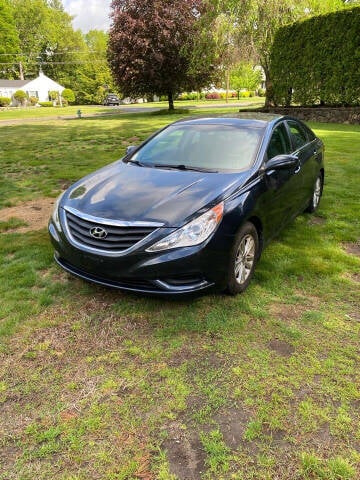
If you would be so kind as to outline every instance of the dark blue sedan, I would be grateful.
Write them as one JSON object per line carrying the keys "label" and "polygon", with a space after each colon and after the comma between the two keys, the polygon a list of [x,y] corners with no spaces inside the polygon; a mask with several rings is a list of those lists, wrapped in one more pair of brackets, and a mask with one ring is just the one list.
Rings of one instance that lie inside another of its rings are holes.
{"label": "dark blue sedan", "polygon": [[169,125],[137,147],[129,147],[125,157],[81,179],[60,196],[48,225],[57,263],[65,270],[88,281],[125,290],[155,294],[182,294],[213,288],[234,294],[244,291],[249,283],[263,248],[283,227],[304,211],[313,212],[319,205],[324,183],[323,143],[304,123],[289,117],[259,114],[187,119]]}

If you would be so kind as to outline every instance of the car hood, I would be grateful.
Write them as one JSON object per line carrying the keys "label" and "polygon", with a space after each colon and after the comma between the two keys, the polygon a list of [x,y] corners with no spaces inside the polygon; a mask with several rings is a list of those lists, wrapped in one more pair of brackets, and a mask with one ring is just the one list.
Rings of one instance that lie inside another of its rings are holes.
{"label": "car hood", "polygon": [[83,213],[97,217],[116,220],[131,221],[157,222],[169,227],[181,226],[195,213],[200,210],[220,201],[247,180],[249,173],[213,173],[144,167],[118,161],[82,179],[67,190],[61,202],[61,206],[69,206]]}

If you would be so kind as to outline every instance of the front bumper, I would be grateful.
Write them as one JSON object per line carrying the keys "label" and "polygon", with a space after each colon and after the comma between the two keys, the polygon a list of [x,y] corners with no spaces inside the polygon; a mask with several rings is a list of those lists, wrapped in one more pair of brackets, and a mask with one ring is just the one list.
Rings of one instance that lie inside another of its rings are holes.
{"label": "front bumper", "polygon": [[63,258],[59,258],[55,253],[54,257],[56,262],[66,271],[84,280],[107,287],[115,288],[121,290],[136,292],[141,293],[167,295],[173,295],[186,294],[208,289],[215,284],[202,279],[191,277],[181,277],[159,280],[160,279],[144,280],[132,278],[125,278],[114,280],[89,273],[79,269],[68,263]]}
{"label": "front bumper", "polygon": [[49,228],[50,237],[55,249],[55,260],[64,270],[84,280],[105,286],[127,291],[160,295],[180,295],[203,291],[211,288],[224,289],[226,285],[228,258],[229,248],[224,248],[223,242],[216,247],[217,242],[212,240],[208,244],[170,250],[164,252],[150,253],[145,251],[145,247],[126,255],[114,256],[104,256],[86,251],[75,246],[70,243],[64,233],[57,230],[54,224],[50,221]]}

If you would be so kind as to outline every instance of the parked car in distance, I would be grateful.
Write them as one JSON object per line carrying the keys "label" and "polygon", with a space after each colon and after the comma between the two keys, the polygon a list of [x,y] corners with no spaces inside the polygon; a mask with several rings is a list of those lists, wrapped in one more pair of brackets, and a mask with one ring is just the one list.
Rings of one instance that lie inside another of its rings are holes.
{"label": "parked car in distance", "polygon": [[65,270],[88,281],[125,290],[164,295],[186,294],[212,288],[234,294],[240,293],[247,288],[262,250],[273,237],[300,213],[315,211],[319,205],[324,183],[324,149],[322,141],[302,122],[290,117],[256,113],[231,116],[184,119],[169,125],[138,146],[128,147],[126,155],[121,159],[79,180],[59,197],[49,223],[49,232],[55,251],[55,260]]}
{"label": "parked car in distance", "polygon": [[104,100],[103,103],[103,105],[109,106],[112,105],[117,106],[115,105],[120,105],[121,102],[120,101],[119,97],[115,94],[108,94]]}

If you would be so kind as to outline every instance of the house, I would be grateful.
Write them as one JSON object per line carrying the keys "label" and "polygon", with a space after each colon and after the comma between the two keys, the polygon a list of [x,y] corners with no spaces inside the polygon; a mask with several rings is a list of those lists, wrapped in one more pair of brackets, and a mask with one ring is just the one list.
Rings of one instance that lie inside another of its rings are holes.
{"label": "house", "polygon": [[13,96],[16,91],[21,90],[25,92],[30,97],[37,97],[39,102],[50,101],[49,92],[55,91],[61,94],[65,88],[45,75],[41,70],[37,78],[30,80],[0,80],[0,97],[12,98],[11,106],[16,106],[17,103]]}

